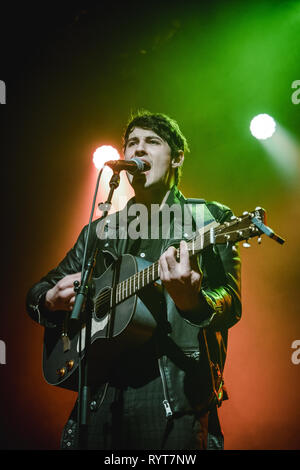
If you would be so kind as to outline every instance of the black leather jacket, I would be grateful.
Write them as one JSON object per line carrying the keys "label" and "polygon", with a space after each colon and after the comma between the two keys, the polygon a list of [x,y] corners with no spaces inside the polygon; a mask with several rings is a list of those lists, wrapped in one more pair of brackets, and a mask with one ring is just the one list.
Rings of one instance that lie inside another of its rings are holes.
{"label": "black leather jacket", "polygon": [[[168,328],[155,332],[152,346],[147,346],[133,357],[129,355],[111,380],[118,385],[138,387],[140,383],[146,383],[150,376],[160,373],[163,382],[165,398],[164,403],[167,415],[202,410],[203,403],[213,397],[213,403],[221,404],[222,400],[228,397],[222,386],[227,347],[227,330],[241,318],[240,277],[240,259],[237,247],[233,251],[232,244],[208,246],[199,257],[199,263],[203,273],[203,278],[200,298],[202,307],[196,312],[181,312],[175,306],[171,298],[164,292],[165,303],[164,307]],[[88,226],[84,226],[75,244],[58,266],[52,270],[29,290],[26,303],[28,312],[31,317],[46,328],[55,328],[56,321],[63,312],[48,312],[44,306],[45,293],[61,279],[68,274],[80,272]],[[220,223],[229,220],[233,214],[229,208],[218,203],[199,200],[187,200],[175,186],[171,191],[167,204],[185,204],[193,202],[202,204],[207,214]],[[94,273],[96,278],[106,270],[105,254],[111,254],[116,257],[126,252],[126,242],[116,239],[99,240],[99,252]],[[168,239],[160,242],[160,254],[177,241]],[[91,233],[95,236],[98,221],[93,221]],[[131,365],[136,359],[136,366]],[[130,363],[130,370],[125,366]]]}

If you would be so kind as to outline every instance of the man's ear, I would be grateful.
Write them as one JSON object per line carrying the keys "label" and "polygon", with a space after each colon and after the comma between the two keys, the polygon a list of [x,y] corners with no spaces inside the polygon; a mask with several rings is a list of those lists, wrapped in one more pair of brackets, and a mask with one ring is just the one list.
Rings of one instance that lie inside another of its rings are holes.
{"label": "man's ear", "polygon": [[179,150],[176,157],[172,157],[171,163],[172,167],[173,168],[177,168],[182,166],[184,161],[184,152],[181,150]]}

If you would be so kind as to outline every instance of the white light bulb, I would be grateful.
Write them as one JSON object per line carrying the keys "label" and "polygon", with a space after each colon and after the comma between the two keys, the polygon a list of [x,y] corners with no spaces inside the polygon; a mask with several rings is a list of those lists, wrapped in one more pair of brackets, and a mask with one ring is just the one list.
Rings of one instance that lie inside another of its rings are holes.
{"label": "white light bulb", "polygon": [[106,162],[112,160],[119,160],[120,156],[118,152],[114,147],[108,145],[104,145],[96,149],[93,155],[93,160],[95,167],[99,170],[103,167]]}
{"label": "white light bulb", "polygon": [[276,129],[276,123],[274,119],[270,116],[266,114],[260,114],[255,117],[252,120],[250,124],[250,130],[253,136],[258,139],[260,140],[264,140],[270,138],[274,133]]}

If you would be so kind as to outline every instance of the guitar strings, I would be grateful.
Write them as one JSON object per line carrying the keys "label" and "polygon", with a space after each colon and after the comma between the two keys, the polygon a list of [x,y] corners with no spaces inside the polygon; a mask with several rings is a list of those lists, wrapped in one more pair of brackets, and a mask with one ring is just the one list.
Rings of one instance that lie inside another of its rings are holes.
{"label": "guitar strings", "polygon": [[[153,271],[155,269],[155,278],[158,279],[158,261],[157,261],[143,270],[131,276],[125,280],[120,282],[117,287],[116,294],[119,294],[122,298],[122,293],[127,290],[131,290],[131,282],[135,287],[135,282],[141,280],[142,287],[144,287],[143,283],[146,276],[148,281],[151,273],[151,282],[155,281],[155,279],[152,279]],[[111,290],[110,290],[98,295],[94,303],[95,303],[96,309],[98,309],[100,305],[108,302],[111,296]],[[209,232],[203,233],[203,238],[200,242],[198,241],[199,237],[194,240],[193,250],[201,249],[205,246],[205,242],[207,242],[210,236]],[[134,289],[130,295],[132,295],[140,289],[140,287]],[[190,245],[191,247],[192,242],[188,242],[188,249]],[[179,256],[180,254],[180,248],[178,248]],[[121,301],[125,300],[121,298]],[[137,285],[139,286],[139,281]],[[152,271],[152,273],[149,272]]]}
{"label": "guitar strings", "polygon": [[[139,272],[131,276],[127,279],[119,283],[116,290],[116,294],[122,297],[124,291],[131,290],[131,283],[133,283],[134,288],[132,293],[129,295],[132,295],[140,289],[139,285],[141,280],[142,287],[144,287],[143,283],[146,276],[148,283],[153,282],[159,277],[158,273],[158,269],[159,265],[157,260],[156,262]],[[192,240],[187,242],[189,251],[201,250],[205,247],[207,242],[210,241],[210,231],[207,231]],[[108,302],[111,296],[111,290],[98,294],[94,303],[95,303],[96,309],[98,309],[100,305]],[[232,232],[229,229],[230,225],[236,225],[236,221],[223,224],[219,226],[214,229],[214,233],[215,239],[226,228],[226,234],[232,233],[236,232],[236,229]],[[152,279],[153,272],[155,269],[155,278]],[[178,253],[180,257],[180,248],[178,248]],[[244,222],[248,218],[244,217]],[[151,281],[149,281],[149,277],[151,277]],[[138,288],[136,288],[136,280]],[[241,222],[243,218],[238,221]],[[120,301],[125,300],[121,298]],[[152,273],[149,273],[151,269]]]}
{"label": "guitar strings", "polygon": [[[150,270],[152,271],[155,269],[156,276],[158,277],[158,261],[157,261],[143,270],[131,276],[125,280],[119,283],[116,290],[116,294],[120,293],[120,298],[123,292],[129,289],[130,291],[131,281],[135,286],[135,281],[141,280],[142,286],[143,287],[144,278],[147,277],[149,279]],[[96,310],[102,305],[108,302],[111,296],[111,290],[110,290],[98,295],[95,301]],[[203,233],[203,238],[200,237],[200,242],[198,241],[199,237],[194,240],[194,244],[193,249],[201,249],[205,246],[205,242],[209,240],[210,236],[209,232]],[[129,295],[132,295],[141,288],[136,289]],[[192,242],[188,242],[188,249],[192,244]],[[151,283],[156,279],[152,279],[152,273],[151,275]],[[180,256],[180,248],[177,248],[178,252]],[[122,301],[125,300],[121,298],[121,302]],[[139,287],[139,281],[138,284]]]}
{"label": "guitar strings", "polygon": [[[158,261],[157,261],[143,270],[131,276],[127,279],[119,283],[116,290],[116,295],[122,296],[123,291],[132,291],[130,295],[132,295],[136,292],[142,287],[144,287],[144,280],[151,282],[158,278]],[[104,304],[108,302],[111,296],[111,290],[98,295],[94,303],[95,303],[96,309],[102,304]],[[131,288],[133,285],[133,292]],[[152,275],[154,270],[154,276]]]}

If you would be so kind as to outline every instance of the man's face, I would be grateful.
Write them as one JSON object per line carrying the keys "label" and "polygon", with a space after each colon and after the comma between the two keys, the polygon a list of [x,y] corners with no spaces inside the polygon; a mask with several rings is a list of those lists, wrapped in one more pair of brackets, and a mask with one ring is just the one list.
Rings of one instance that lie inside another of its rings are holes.
{"label": "man's face", "polygon": [[172,165],[171,149],[167,142],[165,141],[153,131],[136,127],[130,132],[124,154],[127,161],[134,157],[138,157],[142,160],[146,161],[151,165],[151,169],[143,173],[133,176],[128,174],[129,180],[134,189],[139,187],[148,188],[158,185],[168,185],[174,171]]}

